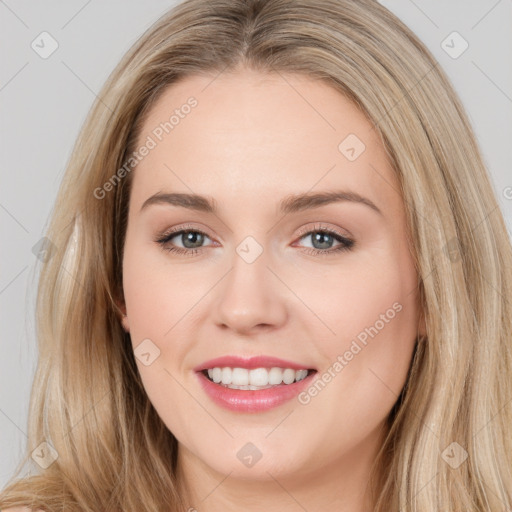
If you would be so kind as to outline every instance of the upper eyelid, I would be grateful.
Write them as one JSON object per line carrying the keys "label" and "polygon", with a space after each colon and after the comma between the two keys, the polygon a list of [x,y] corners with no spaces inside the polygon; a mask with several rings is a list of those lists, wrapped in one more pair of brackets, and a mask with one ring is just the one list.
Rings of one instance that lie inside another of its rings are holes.
{"label": "upper eyelid", "polygon": [[[325,225],[321,222],[316,222],[314,226],[305,227],[299,229],[298,236],[301,237],[312,232],[316,232],[323,231],[333,233],[344,238],[354,238],[346,229],[341,229],[337,227],[330,227]],[[340,231],[347,232],[344,234]]]}
{"label": "upper eyelid", "polygon": [[[326,226],[315,223],[315,225],[301,228],[297,235],[297,241],[312,233],[319,232],[326,232],[332,235],[348,240],[353,240],[352,235],[341,233],[339,229]],[[158,238],[159,240],[163,240],[167,239],[167,241],[185,232],[198,232],[208,237],[210,240],[215,241],[215,238],[210,235],[206,230],[190,225],[184,225],[177,228],[172,228],[163,232]]]}
{"label": "upper eyelid", "polygon": [[[356,240],[352,236],[348,237],[340,233],[336,230],[325,227],[314,226],[309,229],[305,228],[294,243],[295,244],[303,238],[309,236],[313,233],[318,232],[326,232],[340,244],[327,250],[311,248],[303,248],[317,256],[323,256],[325,257],[338,254],[342,251],[352,250],[355,244],[357,246]],[[211,245],[215,246],[216,241],[206,233],[204,233],[199,229],[189,227],[185,229],[181,227],[172,230],[169,234],[156,239],[156,242],[160,244],[163,249],[184,255],[194,255],[210,246],[205,246],[197,248],[181,248],[172,243],[173,247],[166,247],[172,238],[186,232],[200,232],[214,242]]]}

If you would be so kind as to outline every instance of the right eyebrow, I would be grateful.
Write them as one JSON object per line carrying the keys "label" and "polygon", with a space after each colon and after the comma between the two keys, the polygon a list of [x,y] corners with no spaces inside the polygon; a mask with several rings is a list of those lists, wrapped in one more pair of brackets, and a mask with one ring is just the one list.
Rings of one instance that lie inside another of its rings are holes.
{"label": "right eyebrow", "polygon": [[151,205],[158,204],[167,204],[208,213],[215,213],[217,210],[216,203],[214,199],[210,197],[195,194],[181,193],[172,193],[158,192],[147,199],[143,204],[140,211],[142,211]]}

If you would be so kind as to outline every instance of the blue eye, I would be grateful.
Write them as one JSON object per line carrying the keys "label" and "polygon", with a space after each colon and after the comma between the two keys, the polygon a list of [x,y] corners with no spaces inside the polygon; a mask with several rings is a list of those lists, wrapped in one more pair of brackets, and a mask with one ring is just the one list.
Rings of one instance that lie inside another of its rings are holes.
{"label": "blue eye", "polygon": [[[207,234],[202,231],[195,229],[181,229],[163,235],[155,241],[162,246],[162,250],[181,255],[192,256],[198,253],[204,248],[203,244],[205,240],[210,238]],[[300,240],[311,237],[313,247],[307,248],[305,252],[316,255],[330,255],[352,249],[355,242],[343,235],[333,230],[322,228],[316,228],[301,235]],[[183,247],[179,247],[170,241],[177,237]],[[337,241],[339,245],[332,248],[333,241]]]}
{"label": "blue eye", "polygon": [[[350,250],[354,246],[354,241],[332,230],[320,229],[315,229],[317,230],[310,231],[301,237],[301,239],[309,237],[311,238],[313,247],[306,251],[312,254],[324,255],[328,255],[342,251]],[[337,241],[340,244],[332,248],[333,240]]]}
{"label": "blue eye", "polygon": [[[207,234],[198,230],[190,230],[185,230],[175,231],[163,236],[162,238],[156,240],[162,247],[165,251],[189,256],[198,253],[205,238],[209,238]],[[173,244],[169,245],[171,240],[179,237],[184,247],[177,247]],[[191,246],[186,247],[189,243]]]}

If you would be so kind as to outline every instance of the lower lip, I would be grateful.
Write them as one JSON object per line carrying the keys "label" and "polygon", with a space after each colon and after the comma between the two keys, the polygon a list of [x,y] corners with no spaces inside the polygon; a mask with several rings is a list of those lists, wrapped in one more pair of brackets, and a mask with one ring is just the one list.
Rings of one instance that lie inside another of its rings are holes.
{"label": "lower lip", "polygon": [[218,405],[231,411],[253,413],[262,412],[276,407],[294,398],[306,387],[310,384],[312,379],[317,372],[312,372],[305,378],[300,381],[289,384],[284,384],[270,388],[258,390],[241,390],[228,388],[210,381],[202,372],[196,372],[202,386],[207,395]]}

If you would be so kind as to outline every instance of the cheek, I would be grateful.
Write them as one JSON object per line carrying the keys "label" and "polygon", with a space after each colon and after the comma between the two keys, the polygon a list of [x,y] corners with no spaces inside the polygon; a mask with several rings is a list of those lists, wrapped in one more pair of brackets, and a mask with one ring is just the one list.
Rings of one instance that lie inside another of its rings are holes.
{"label": "cheek", "polygon": [[[416,298],[417,275],[411,259],[406,251],[398,251],[387,247],[381,251],[365,255],[360,254],[351,259],[346,258],[343,265],[333,267],[328,275],[317,276],[315,288],[310,286],[315,276],[308,278],[309,286],[299,292],[321,323],[315,320],[322,335],[317,337],[317,345],[324,357],[326,368],[341,359],[343,378],[336,379],[337,383],[332,388],[361,390],[365,386],[369,389],[380,378],[385,382],[379,386],[385,391],[386,385],[398,394],[402,388],[409,368],[417,333],[419,313]],[[297,289],[301,284],[297,281]]]}
{"label": "cheek", "polygon": [[[198,268],[197,263],[183,265],[176,271],[176,265],[170,264],[166,254],[144,246],[141,242],[126,243],[123,265],[123,282],[124,294],[129,320],[129,331],[139,370],[145,388],[151,400],[157,409],[163,404],[168,404],[171,396],[174,404],[181,404],[186,408],[189,397],[180,385],[188,361],[187,357],[197,340],[197,316],[203,306],[202,299],[206,297],[218,278],[210,271]],[[151,351],[159,356],[147,367],[137,356],[142,350],[142,346],[149,346]]]}
{"label": "cheek", "polygon": [[207,291],[208,283],[199,280],[194,276],[192,266],[183,268],[178,271],[166,260],[166,253],[149,246],[145,247],[140,243],[136,248],[127,243],[123,264],[123,286],[130,326],[130,332],[134,346],[139,341],[145,338],[162,340],[171,332],[174,327],[187,313],[197,301],[199,297]]}
{"label": "cheek", "polygon": [[[356,445],[384,422],[403,389],[407,376],[414,348],[417,328],[417,314],[414,289],[415,271],[402,265],[396,258],[394,263],[389,260],[383,260],[383,269],[367,266],[364,274],[354,271],[340,275],[332,279],[330,291],[321,293],[317,297],[309,296],[318,314],[335,333],[325,333],[316,343],[322,351],[326,365],[319,371],[317,384],[313,383],[301,398],[305,413],[310,418],[321,418],[331,431],[338,434],[329,446],[331,450],[346,450],[346,443]],[[318,453],[319,457],[329,457],[327,449]]]}
{"label": "cheek", "polygon": [[[343,404],[347,411],[362,424],[372,424],[379,418],[384,419],[397,399],[405,383],[415,345],[418,323],[418,312],[416,298],[417,275],[411,260],[405,252],[399,253],[389,250],[375,263],[351,267],[350,272],[344,272],[335,278],[329,292],[323,294],[323,302],[318,295],[316,302],[318,313],[333,330],[336,335],[324,335],[324,353],[328,362],[326,380],[330,380],[315,405],[319,413],[333,401]],[[346,416],[331,418],[334,423],[346,421]],[[337,281],[339,286],[333,284]]]}
{"label": "cheek", "polygon": [[[129,330],[136,361],[145,391],[160,417],[164,420],[171,431],[187,431],[186,414],[172,414],[172,411],[185,411],[190,405],[190,395],[184,390],[179,368],[188,347],[184,344],[172,341],[180,338],[177,333],[184,334],[183,329],[187,324],[187,312],[197,300],[197,294],[190,291],[194,286],[185,286],[180,276],[162,264],[163,258],[153,250],[143,250],[143,244],[132,245],[127,240],[123,264],[123,282],[124,294],[129,320]],[[145,353],[149,353],[149,361],[140,355]]]}

